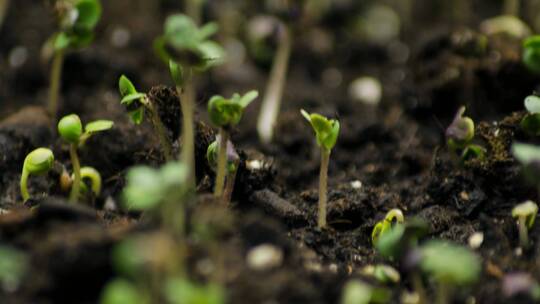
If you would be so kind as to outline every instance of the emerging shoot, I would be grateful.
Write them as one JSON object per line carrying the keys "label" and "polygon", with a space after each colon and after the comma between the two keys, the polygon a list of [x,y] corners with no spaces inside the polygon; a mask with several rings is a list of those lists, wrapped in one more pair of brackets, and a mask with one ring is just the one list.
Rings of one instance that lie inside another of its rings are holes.
{"label": "emerging shoot", "polygon": [[339,121],[333,119],[329,119],[319,114],[314,113],[310,114],[301,109],[301,113],[307,121],[311,124],[316,136],[317,144],[321,150],[321,161],[319,181],[319,192],[318,215],[318,227],[322,228],[326,227],[327,199],[327,180],[329,160],[332,149],[336,144],[340,129]]}
{"label": "emerging shoot", "polygon": [[516,218],[518,226],[519,232],[520,247],[524,248],[529,248],[528,230],[532,228],[534,224],[536,216],[538,212],[538,205],[532,201],[529,200],[516,206],[512,210],[512,217]]}
{"label": "emerging shoot", "polygon": [[523,52],[522,59],[525,66],[531,71],[535,73],[540,74],[540,35],[536,35],[528,38],[524,40],[523,47]]}
{"label": "emerging shoot", "polygon": [[251,91],[243,95],[235,94],[230,98],[228,99],[221,96],[215,96],[211,98],[208,104],[208,111],[211,122],[217,127],[219,127],[219,138],[220,140],[218,149],[217,168],[214,192],[215,197],[219,197],[222,198],[226,175],[227,157],[227,143],[229,140],[229,132],[231,128],[237,125],[240,121],[244,111],[247,106],[258,97],[258,91]]}
{"label": "emerging shoot", "polygon": [[[235,149],[230,139],[227,143],[226,154],[226,163],[227,179],[223,195],[223,203],[227,204],[231,201],[232,194],[234,187],[236,175],[240,158]],[[218,152],[221,139],[218,134],[215,141],[208,146],[206,156],[208,163],[213,170],[217,172],[219,154]]]}
{"label": "emerging shoot", "polygon": [[528,181],[530,183],[536,187],[538,192],[540,193],[540,147],[532,145],[520,143],[514,143],[512,146],[512,152],[517,161],[521,163],[523,167],[523,171],[524,175]]}
{"label": "emerging shoot", "polygon": [[79,0],[77,1],[57,1],[57,8],[59,27],[60,29],[49,41],[54,51],[54,55],[50,77],[50,84],[48,100],[48,111],[54,121],[56,120],[60,87],[62,68],[66,52],[82,48],[88,46],[92,41],[94,36],[93,32],[101,16],[101,3],[97,0]]}
{"label": "emerging shoot", "polygon": [[30,175],[42,175],[46,173],[53,168],[54,158],[53,152],[49,149],[45,148],[38,148],[27,155],[24,161],[23,166],[20,183],[20,191],[24,202],[26,202],[30,197],[28,190],[28,179]]}
{"label": "emerging shoot", "polygon": [[401,210],[397,209],[393,209],[388,212],[383,220],[377,223],[373,229],[371,237],[372,237],[372,243],[375,247],[381,235],[385,234],[387,232],[391,229],[394,223],[404,224],[404,216]]}
{"label": "emerging shoot", "polygon": [[113,121],[101,120],[91,122],[86,125],[83,132],[82,124],[80,119],[75,113],[64,117],[58,122],[58,130],[61,136],[70,146],[69,150],[72,164],[74,177],[69,198],[69,202],[77,202],[80,194],[81,176],[81,170],[79,158],[77,152],[78,147],[81,146],[95,133],[111,129],[113,125]]}
{"label": "emerging shoot", "polygon": [[482,158],[485,153],[485,149],[478,145],[471,143],[474,137],[475,131],[474,121],[469,117],[463,116],[466,110],[465,105],[459,108],[453,121],[446,131],[447,144],[451,151],[460,154],[461,161],[463,161],[475,158]]}
{"label": "emerging shoot", "polygon": [[525,98],[525,107],[528,113],[521,121],[520,125],[523,130],[530,135],[535,136],[540,136],[540,97],[532,95]]}

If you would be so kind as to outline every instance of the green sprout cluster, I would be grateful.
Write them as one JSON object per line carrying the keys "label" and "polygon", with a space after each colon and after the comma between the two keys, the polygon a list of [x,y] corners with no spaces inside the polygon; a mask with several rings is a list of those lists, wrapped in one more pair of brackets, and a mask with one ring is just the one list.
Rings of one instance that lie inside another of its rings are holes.
{"label": "green sprout cluster", "polygon": [[536,35],[528,38],[524,40],[523,45],[523,53],[522,57],[523,62],[527,68],[531,71],[535,73],[540,73],[540,35]]}
{"label": "green sprout cluster", "polygon": [[337,141],[340,129],[340,125],[338,120],[329,119],[319,114],[315,113],[310,114],[301,109],[301,113],[304,117],[311,125],[315,133],[317,144],[321,150],[321,161],[319,181],[318,225],[319,228],[324,228],[327,224],[326,213],[327,215],[327,188],[328,180],[327,182],[329,160],[331,152]]}
{"label": "green sprout cluster", "polygon": [[466,110],[465,106],[461,106],[458,110],[453,121],[446,131],[447,144],[451,151],[460,155],[461,160],[464,161],[475,158],[482,158],[485,154],[485,149],[478,145],[472,143],[475,133],[475,128],[474,121],[469,117],[463,116]]}
{"label": "green sprout cluster", "polygon": [[235,94],[230,98],[225,98],[221,96],[213,96],[208,103],[208,111],[210,120],[215,126],[219,128],[219,145],[217,149],[218,153],[216,178],[214,190],[215,197],[222,198],[227,172],[227,144],[229,140],[229,133],[231,129],[239,123],[247,106],[258,97],[258,91],[251,91],[243,95]]}
{"label": "green sprout cluster", "polygon": [[28,154],[25,158],[22,171],[20,182],[20,190],[24,203],[31,197],[28,191],[28,179],[30,175],[41,175],[45,174],[52,169],[54,161],[54,156],[53,152],[49,149],[45,148],[38,148]]}
{"label": "green sprout cluster", "polygon": [[533,95],[526,97],[524,102],[527,113],[522,120],[520,124],[521,128],[527,133],[533,136],[537,136],[540,135],[540,97]]}
{"label": "green sprout cluster", "polygon": [[80,0],[76,1],[68,0],[57,0],[57,10],[59,29],[50,40],[54,53],[50,78],[50,84],[48,104],[49,113],[55,121],[58,109],[58,99],[59,95],[62,69],[65,54],[69,51],[79,49],[88,46],[92,41],[94,37],[94,30],[97,24],[100,19],[102,10],[99,0]]}
{"label": "green sprout cluster", "polygon": [[381,235],[382,235],[389,231],[394,223],[398,223],[403,224],[405,220],[404,216],[402,211],[398,209],[392,209],[386,214],[385,218],[377,223],[374,227],[371,236],[373,245],[376,245]]}

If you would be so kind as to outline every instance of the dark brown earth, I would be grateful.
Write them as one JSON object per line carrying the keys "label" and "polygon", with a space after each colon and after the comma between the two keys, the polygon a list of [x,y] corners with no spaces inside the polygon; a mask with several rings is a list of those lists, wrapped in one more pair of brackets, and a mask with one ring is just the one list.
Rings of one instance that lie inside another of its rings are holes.
{"label": "dark brown earth", "polygon": [[[212,248],[219,247],[219,258],[224,268],[220,278],[227,289],[228,303],[338,303],[342,287],[349,278],[360,277],[363,266],[384,261],[371,246],[371,229],[392,208],[401,208],[407,217],[418,216],[429,222],[431,238],[442,238],[466,245],[473,232],[484,232],[484,243],[477,251],[483,258],[482,278],[477,285],[456,294],[456,303],[465,303],[469,294],[479,303],[533,303],[527,298],[506,299],[501,293],[502,274],[522,270],[540,279],[540,228],[537,224],[530,233],[534,246],[517,256],[517,228],[509,212],[514,205],[528,199],[538,200],[536,190],[525,183],[520,168],[508,150],[513,141],[539,143],[519,129],[524,97],[539,88],[539,77],[528,72],[520,62],[521,42],[506,36],[489,37],[487,48],[478,54],[467,48],[479,38],[478,25],[482,18],[495,15],[499,9],[490,1],[474,1],[475,15],[459,20],[450,18],[429,0],[416,12],[417,18],[403,29],[403,38],[412,53],[407,63],[395,62],[383,46],[365,43],[347,33],[347,22],[364,9],[365,4],[334,10],[315,27],[329,34],[335,43],[329,50],[314,50],[309,39],[301,33],[293,51],[284,103],[273,145],[260,144],[254,127],[258,106],[249,108],[240,126],[231,135],[242,159],[230,211],[214,206],[208,196],[212,189],[213,172],[205,161],[206,146],[215,138],[205,114],[206,101],[214,94],[228,95],[250,89],[263,90],[270,63],[248,59],[240,65],[228,65],[198,78],[197,167],[199,198],[188,209],[191,222],[207,219],[212,225],[219,217],[219,234],[212,245],[194,241],[188,244],[188,269],[193,280],[207,281],[208,277],[194,266],[206,257],[216,258]],[[115,120],[115,128],[92,138],[81,152],[82,163],[97,168],[105,178],[103,195],[83,205],[66,205],[66,194],[60,192],[55,173],[31,179],[32,201],[22,206],[18,182],[24,156],[38,146],[52,147],[57,161],[70,169],[69,155],[42,107],[46,95],[48,66],[39,60],[40,46],[53,31],[53,21],[44,4],[28,0],[16,0],[0,33],[0,244],[9,244],[29,254],[32,268],[19,290],[8,294],[0,289],[0,303],[96,303],[104,285],[116,275],[109,254],[116,243],[135,233],[155,231],[155,226],[140,215],[104,208],[106,201],[120,202],[127,169],[136,164],[158,165],[164,162],[150,125],[133,126],[119,102],[116,86],[119,75],[126,73],[141,91],[150,91],[172,138],[177,138],[181,119],[166,67],[152,53],[152,38],[159,34],[164,17],[179,10],[177,1],[154,2],[121,0],[104,2],[104,15],[94,44],[86,50],[68,55],[64,68],[61,114],[78,113],[83,121],[100,118]],[[343,129],[330,161],[328,229],[316,229],[316,215],[319,157],[309,125],[299,115],[300,108],[339,118]],[[459,165],[444,146],[444,130],[461,104],[466,104],[477,125],[475,138],[487,151],[487,158]],[[386,90],[382,102],[376,107],[354,103],[347,94],[347,83],[364,74],[378,76]],[[264,271],[251,270],[244,259],[250,248],[267,242],[283,250],[284,260],[279,267]],[[343,72],[343,82],[337,89],[325,86],[321,73],[332,66]],[[22,45],[30,52],[27,61],[18,68],[10,67],[7,59],[13,48]],[[132,34],[128,46],[114,47],[110,41],[114,29],[125,28]],[[412,289],[410,278],[404,273],[400,283],[391,286],[393,303],[399,303],[401,292]],[[259,4],[244,5],[244,13],[251,16],[261,11]],[[246,161],[259,160],[264,164],[261,170],[250,169]],[[213,20],[217,13],[215,8],[206,10],[205,17]],[[358,179],[363,184],[358,190],[350,184]],[[449,78],[447,70],[459,71]],[[240,27],[237,34],[242,38],[245,33]]]}

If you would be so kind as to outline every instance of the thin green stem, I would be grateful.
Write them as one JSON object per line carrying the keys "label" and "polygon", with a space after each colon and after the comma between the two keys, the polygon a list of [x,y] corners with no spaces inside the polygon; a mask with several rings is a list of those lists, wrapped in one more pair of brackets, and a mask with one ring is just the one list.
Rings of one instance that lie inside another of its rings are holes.
{"label": "thin green stem", "polygon": [[235,169],[227,175],[225,189],[223,195],[222,203],[226,205],[226,206],[229,205],[232,197],[232,194],[234,190],[235,182],[238,169],[237,170],[238,166],[239,165],[235,164]]}
{"label": "thin green stem", "polygon": [[27,186],[29,174],[28,170],[25,168],[23,168],[23,169],[20,182],[20,189],[23,200],[23,202],[26,202],[30,197]]}
{"label": "thin green stem", "polygon": [[159,115],[158,109],[154,106],[152,102],[149,101],[147,97],[145,97],[143,103],[146,106],[150,113],[152,124],[158,136],[163,154],[167,162],[172,161],[173,159],[172,145],[167,135],[167,131]]}
{"label": "thin green stem", "polygon": [[321,149],[321,163],[319,181],[319,192],[318,215],[318,227],[322,228],[326,227],[327,223],[326,216],[327,218],[327,191],[328,167],[329,163],[330,151],[325,149]]}
{"label": "thin green stem", "polygon": [[285,24],[283,27],[283,34],[277,51],[274,59],[269,81],[267,85],[264,97],[258,118],[257,129],[260,139],[265,143],[271,142],[275,125],[280,109],[284,89],[287,76],[287,72],[292,46],[292,38],[288,28]]}
{"label": "thin green stem", "polygon": [[526,217],[522,216],[521,215],[518,219],[518,226],[519,234],[520,246],[524,249],[528,248],[529,244],[528,235],[528,229],[526,221]]}
{"label": "thin green stem", "polygon": [[195,97],[193,84],[189,79],[183,88],[177,87],[177,90],[179,97],[182,110],[183,119],[182,124],[182,146],[180,158],[184,164],[188,165],[189,173],[188,183],[192,189],[196,187],[196,180],[195,175],[196,173],[194,148],[195,150],[194,139],[195,135],[194,128],[194,119]]}
{"label": "thin green stem", "polygon": [[64,59],[64,50],[58,50],[55,54],[53,60],[51,68],[49,93],[48,100],[48,112],[54,123],[57,118],[59,93],[61,85],[61,80],[62,70]]}
{"label": "thin green stem", "polygon": [[79,159],[77,153],[78,144],[70,144],[70,156],[72,164],[74,177],[70,194],[69,199],[70,202],[75,203],[77,202],[79,197],[80,191],[81,175],[81,171]]}
{"label": "thin green stem", "polygon": [[214,195],[217,199],[222,197],[225,181],[227,160],[227,152],[228,132],[224,128],[220,128],[219,132],[220,138],[218,153],[217,171],[214,190]]}

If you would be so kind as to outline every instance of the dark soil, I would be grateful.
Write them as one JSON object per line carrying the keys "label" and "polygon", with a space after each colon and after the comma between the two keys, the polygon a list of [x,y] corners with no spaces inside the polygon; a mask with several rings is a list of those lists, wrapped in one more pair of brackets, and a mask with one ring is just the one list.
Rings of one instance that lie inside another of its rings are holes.
{"label": "dark soil", "polygon": [[[428,0],[412,21],[404,26],[402,39],[411,54],[406,62],[395,60],[385,46],[363,42],[347,31],[351,21],[366,7],[366,3],[334,8],[320,23],[311,27],[328,34],[332,42],[329,49],[316,49],[307,34],[295,41],[285,96],[273,145],[263,145],[258,141],[255,126],[259,106],[249,107],[240,126],[231,133],[241,158],[231,209],[225,210],[210,199],[214,174],[205,159],[206,149],[216,136],[206,117],[206,101],[214,94],[228,95],[254,88],[263,91],[270,63],[246,59],[240,64],[229,64],[197,78],[197,120],[196,156],[199,197],[189,208],[190,222],[208,220],[208,225],[219,225],[221,232],[210,245],[192,239],[188,244],[188,267],[191,278],[205,282],[211,276],[196,266],[217,256],[222,268],[219,277],[227,289],[228,303],[338,303],[342,287],[349,278],[359,277],[377,284],[360,272],[365,265],[385,262],[370,245],[373,226],[392,208],[401,208],[407,217],[418,216],[430,224],[429,238],[448,239],[467,246],[470,235],[482,231],[485,240],[476,251],[483,258],[483,272],[478,284],[455,294],[455,303],[470,303],[473,296],[477,303],[533,303],[527,298],[507,299],[501,293],[501,278],[506,272],[525,271],[540,279],[540,225],[535,225],[530,234],[534,246],[518,254],[517,227],[510,214],[513,206],[527,199],[538,200],[537,191],[524,182],[520,167],[509,151],[513,141],[539,143],[520,130],[524,97],[539,88],[540,80],[520,63],[521,41],[505,36],[481,36],[477,26],[482,19],[497,14],[497,1],[473,1],[477,14],[459,24],[445,17],[444,9]],[[141,91],[149,91],[177,151],[181,121],[179,104],[166,68],[152,52],[152,41],[160,32],[164,17],[179,10],[179,1],[104,1],[104,13],[94,44],[86,50],[67,55],[63,77],[61,114],[78,113],[82,120],[114,119],[115,128],[92,138],[81,152],[82,163],[100,170],[105,184],[102,195],[82,205],[69,205],[58,184],[58,172],[30,178],[30,191],[34,197],[23,206],[19,192],[19,178],[25,154],[40,146],[53,148],[58,163],[70,169],[69,153],[42,107],[47,92],[48,66],[39,59],[41,45],[53,31],[53,20],[45,5],[29,0],[16,0],[0,32],[0,244],[13,246],[30,255],[30,271],[18,290],[8,292],[0,289],[0,303],[97,303],[103,286],[116,275],[110,257],[113,246],[130,235],[156,232],[155,227],[139,214],[126,213],[119,208],[126,170],[137,164],[157,166],[164,162],[150,124],[132,125],[120,103],[116,88],[119,75],[126,74]],[[328,229],[316,228],[319,156],[310,127],[299,115],[300,108],[339,118],[342,130],[330,160]],[[468,114],[477,121],[476,140],[487,150],[486,158],[459,164],[445,147],[444,130],[461,104],[468,105]],[[357,103],[347,94],[348,84],[360,75],[375,75],[386,89],[381,103],[375,107]],[[248,251],[260,244],[272,244],[284,252],[282,264],[268,270],[254,270],[245,262]],[[411,280],[404,272],[400,282],[391,286],[393,303],[400,303],[401,293],[412,290]],[[20,67],[10,65],[8,58],[17,46],[24,46],[29,56]],[[342,82],[336,87],[326,86],[322,74],[330,68],[341,70]],[[128,29],[131,40],[120,47],[111,42],[114,31]],[[219,17],[219,5],[213,2],[205,12],[207,20]],[[245,4],[245,15],[257,15],[261,7]],[[481,39],[487,39],[486,48],[479,52],[473,46]],[[245,36],[243,27],[234,30],[239,37]],[[262,168],[249,165],[256,159]]]}

